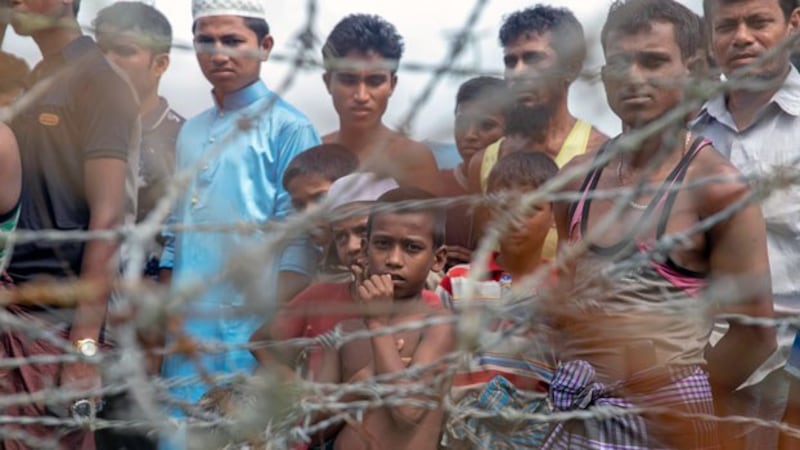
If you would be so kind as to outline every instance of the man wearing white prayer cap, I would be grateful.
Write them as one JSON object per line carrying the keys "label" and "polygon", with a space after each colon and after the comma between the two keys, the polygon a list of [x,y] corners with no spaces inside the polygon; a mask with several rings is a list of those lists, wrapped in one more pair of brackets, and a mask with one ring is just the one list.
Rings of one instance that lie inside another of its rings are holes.
{"label": "man wearing white prayer cap", "polygon": [[192,10],[193,18],[196,22],[199,18],[215,16],[235,16],[260,19],[266,20],[266,15],[263,0],[197,0],[192,2]]}
{"label": "man wearing white prayer cap", "polygon": [[[291,212],[291,199],[281,182],[284,170],[296,155],[321,143],[318,135],[305,116],[270,90],[260,78],[261,64],[266,61],[273,46],[263,2],[258,0],[194,0],[192,4],[194,42],[201,70],[212,86],[213,106],[185,123],[178,138],[176,168],[178,173],[189,171],[195,173],[185,194],[172,213],[170,221],[189,226],[240,223],[256,225],[283,218]],[[236,275],[258,286],[234,286],[228,277],[221,281],[213,281],[229,267],[229,260],[240,258],[244,250],[258,249],[265,242],[263,233],[244,234],[229,230],[217,232],[186,231],[170,237],[160,261],[166,279],[170,278],[175,290],[198,284],[208,287],[178,314],[185,315],[182,332],[201,343],[222,342],[231,347],[244,344],[265,317],[232,313],[247,305],[275,305],[289,299],[309,284],[317,259],[316,249],[305,239],[292,242],[281,252],[276,252],[260,277]],[[198,356],[205,372],[212,375],[250,374],[257,363],[246,349]],[[191,377],[198,375],[197,362],[182,355],[170,355],[163,360],[162,375],[166,378]],[[210,387],[199,382],[170,389],[170,394],[180,402],[195,404]],[[179,432],[162,437],[161,448],[184,448],[194,438]],[[256,292],[266,298],[245,297],[244,293]],[[169,411],[173,417],[184,417],[184,411]]]}

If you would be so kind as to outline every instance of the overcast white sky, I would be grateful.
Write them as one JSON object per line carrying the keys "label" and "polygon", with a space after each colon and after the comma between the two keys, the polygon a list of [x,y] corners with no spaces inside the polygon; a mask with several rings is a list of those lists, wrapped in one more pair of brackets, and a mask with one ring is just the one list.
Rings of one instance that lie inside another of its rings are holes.
{"label": "overcast white sky", "polygon": [[[406,42],[405,62],[437,64],[446,57],[449,38],[466,22],[474,2],[470,0],[320,0],[315,31],[322,42],[337,21],[349,13],[361,12],[379,14],[396,25]],[[200,72],[193,53],[176,49],[173,53],[171,67],[162,83],[162,93],[179,113],[189,117],[210,106],[209,85]],[[497,32],[504,15],[535,3],[521,0],[495,0],[489,2],[476,29],[476,41],[458,61],[459,65],[498,73],[502,68],[502,56],[497,41]],[[445,78],[414,123],[412,133],[416,138],[443,141],[451,140],[454,99],[457,87],[465,78],[449,76]],[[302,74],[284,97],[306,113],[322,134],[337,127],[337,118],[317,70]],[[270,24],[278,53],[291,53],[293,40],[305,22],[305,0],[264,0],[267,5]],[[572,88],[570,103],[573,113],[594,123],[607,133],[614,134],[619,131],[619,123],[606,106],[602,85],[579,82]],[[591,50],[586,66],[589,70],[599,68],[602,62],[598,38],[601,25],[611,0],[554,0],[549,4],[570,7],[584,25]],[[398,124],[430,78],[428,74],[401,72],[399,84],[385,117],[386,123],[392,126]],[[172,23],[176,42],[191,43],[191,0],[150,0]],[[32,40],[19,38],[9,29],[3,49],[23,56],[33,64],[41,58]],[[269,86],[276,87],[290,68],[286,63],[268,62],[263,68],[262,75]],[[111,4],[114,0],[83,0],[80,23],[89,24],[99,8]],[[699,12],[703,0],[683,0],[684,4]]]}

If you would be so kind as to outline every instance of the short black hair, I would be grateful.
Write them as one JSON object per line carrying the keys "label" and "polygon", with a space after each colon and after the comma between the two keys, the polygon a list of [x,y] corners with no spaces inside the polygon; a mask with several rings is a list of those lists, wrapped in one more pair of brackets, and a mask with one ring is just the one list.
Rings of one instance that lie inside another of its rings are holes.
{"label": "short black hair", "polygon": [[549,31],[552,35],[551,44],[559,58],[560,66],[568,69],[570,73],[579,74],[582,68],[587,52],[583,27],[572,12],[566,8],[538,4],[538,5],[517,11],[506,17],[499,31],[499,39],[502,47],[507,47],[521,37],[527,36],[533,33],[541,35]]}
{"label": "short black hair", "polygon": [[[798,6],[797,0],[777,0],[785,18],[788,20],[793,12]],[[725,4],[737,3],[744,0],[703,0],[704,16],[709,19],[713,16],[711,14],[712,8],[712,2],[717,2]]]}
{"label": "short black hair", "polygon": [[620,32],[624,34],[634,34],[649,30],[654,22],[660,22],[672,24],[674,29],[675,39],[684,61],[696,56],[703,45],[703,33],[697,15],[685,6],[673,0],[617,0],[610,6],[607,18],[601,33],[601,41],[605,51],[609,35],[613,32]]}
{"label": "short black hair", "polygon": [[143,38],[143,46],[149,49],[156,54],[169,53],[172,45],[172,28],[167,18],[155,8],[142,2],[132,1],[120,1],[99,11],[93,23],[96,33],[101,26],[107,26],[122,32],[134,32]]}
{"label": "short black hair", "polygon": [[[265,19],[261,18],[247,17],[241,17],[244,21],[246,27],[248,28],[256,34],[259,45],[270,33],[270,28],[268,23]],[[196,31],[197,21],[195,20],[192,25],[192,32],[194,35]]]}
{"label": "short black hair", "polygon": [[[434,250],[444,245],[445,241],[446,213],[445,209],[429,205],[421,206],[416,206],[408,205],[407,202],[424,201],[434,200],[436,198],[426,191],[417,188],[409,187],[400,187],[388,191],[378,198],[376,204],[370,212],[367,223],[367,228],[366,232],[368,241],[372,233],[372,227],[375,217],[379,215],[394,214],[422,213],[430,216],[433,221],[432,240]],[[397,204],[396,206],[387,211],[387,205]]]}
{"label": "short black hair", "polygon": [[404,43],[395,26],[378,15],[360,14],[353,14],[345,17],[333,28],[322,48],[322,56],[326,71],[334,70],[336,61],[354,50],[364,53],[373,52],[378,54],[389,63],[392,73],[396,71],[404,51]]}
{"label": "short black hair", "polygon": [[456,95],[456,106],[466,103],[481,102],[486,103],[489,108],[504,111],[510,102],[510,97],[505,81],[496,77],[484,76],[480,76],[469,79],[460,85]]}
{"label": "short black hair", "polygon": [[294,157],[284,171],[282,182],[284,188],[288,190],[288,185],[294,177],[317,174],[332,182],[355,171],[359,164],[358,158],[347,148],[339,144],[323,144],[308,149]]}
{"label": "short black hair", "polygon": [[487,184],[487,193],[494,193],[517,188],[521,186],[530,186],[531,190],[539,188],[558,174],[559,168],[550,156],[540,151],[533,152],[517,152],[506,155],[498,160],[490,172]]}
{"label": "short black hair", "polygon": [[244,17],[244,21],[246,26],[255,33],[260,44],[270,33],[270,28],[268,23],[265,19],[261,18],[248,17]]}

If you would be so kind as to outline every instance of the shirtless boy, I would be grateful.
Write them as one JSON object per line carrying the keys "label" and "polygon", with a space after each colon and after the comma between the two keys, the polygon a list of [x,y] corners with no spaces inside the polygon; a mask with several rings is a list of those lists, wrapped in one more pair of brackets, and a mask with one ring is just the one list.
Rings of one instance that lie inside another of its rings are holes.
{"label": "shirtless boy", "polygon": [[[343,323],[345,333],[361,329],[376,331],[448,313],[428,306],[423,298],[432,294],[424,289],[427,274],[432,270],[441,270],[445,261],[443,212],[432,209],[413,209],[403,208],[385,212],[372,212],[368,222],[365,250],[366,270],[360,274],[355,296],[363,308],[363,317]],[[325,351],[320,382],[343,383],[362,381],[374,377],[402,372],[408,367],[431,365],[454,349],[455,338],[452,326],[448,324],[372,337],[347,343],[339,350]],[[361,424],[346,424],[336,435],[334,449],[437,449],[443,416],[442,409],[431,410],[408,406],[394,406],[370,410],[365,413]],[[384,194],[378,202],[385,204],[430,198],[423,191],[410,188],[400,188]],[[435,374],[430,370],[414,380],[426,384],[432,383]],[[392,383],[399,385],[411,383],[410,378],[400,378]],[[429,398],[418,398],[418,400],[436,400]]]}
{"label": "shirtless boy", "polygon": [[339,118],[339,129],[323,137],[324,143],[336,143],[344,145],[356,154],[365,170],[379,173],[396,179],[401,186],[414,186],[438,195],[439,189],[437,164],[429,148],[386,126],[382,119],[398,81],[396,71],[403,52],[402,38],[392,24],[375,15],[354,14],[344,18],[334,27],[322,50],[325,69],[323,78]]}

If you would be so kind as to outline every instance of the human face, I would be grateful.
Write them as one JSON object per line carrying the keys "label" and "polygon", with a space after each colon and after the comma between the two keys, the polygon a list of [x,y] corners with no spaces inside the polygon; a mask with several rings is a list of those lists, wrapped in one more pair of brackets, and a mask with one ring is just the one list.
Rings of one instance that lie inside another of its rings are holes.
{"label": "human face", "polygon": [[169,56],[165,54],[155,54],[143,45],[141,35],[132,32],[116,30],[112,27],[102,26],[97,31],[97,41],[98,45],[109,59],[124,71],[134,86],[141,100],[157,94],[159,80],[169,66]]}
{"label": "human face", "polygon": [[14,13],[11,23],[16,33],[22,36],[29,36],[38,31],[51,28],[55,25],[54,20],[65,18],[72,16],[72,2],[61,0],[11,0],[10,5]]}
{"label": "human face", "polygon": [[389,99],[393,93],[397,82],[397,77],[390,69],[385,67],[387,63],[383,57],[371,51],[367,53],[356,51],[351,51],[338,64],[336,68],[325,73],[323,77],[326,87],[332,98],[334,106],[343,127],[368,128],[380,124],[387,107]]}
{"label": "human face", "polygon": [[506,120],[500,111],[494,113],[487,111],[485,106],[478,102],[465,102],[457,106],[455,116],[455,129],[454,134],[456,146],[466,168],[474,154],[500,139],[503,135]]}
{"label": "human face", "polygon": [[331,233],[337,256],[343,266],[348,267],[358,264],[362,251],[363,242],[366,237],[367,221],[367,216],[359,216],[350,218],[331,224]]}
{"label": "human face", "polygon": [[[554,225],[552,207],[549,202],[535,204],[521,217],[514,217],[511,221],[509,229],[500,238],[499,245],[501,254],[513,256],[518,255],[523,256],[541,253],[546,237]],[[531,186],[513,186],[501,191],[508,195],[506,201],[494,208],[492,215],[493,220],[499,219],[501,214],[518,211],[521,197],[526,193],[534,192],[535,188]]]}
{"label": "human face", "polygon": [[244,18],[236,16],[211,16],[198,19],[195,25],[194,40],[197,51],[197,57],[201,70],[214,87],[215,92],[218,96],[230,94],[251,84],[259,78],[260,74],[261,63],[266,60],[273,45],[273,40],[271,36],[266,36],[260,43],[255,32],[246,26]]}
{"label": "human face", "polygon": [[406,299],[418,297],[424,287],[428,275],[431,270],[439,271],[443,268],[445,260],[445,249],[433,247],[434,220],[429,213],[404,213],[400,214],[388,213],[373,216],[372,228],[366,247],[368,270],[369,275],[391,275],[393,281],[395,299]]}
{"label": "human face", "polygon": [[532,107],[554,104],[557,99],[563,98],[566,94],[570,83],[563,76],[563,72],[559,67],[558,55],[551,45],[552,33],[546,32],[542,34],[532,33],[521,36],[504,48],[504,55],[505,77],[511,90],[517,101]]}
{"label": "human face", "polygon": [[[733,2],[723,2],[719,0],[712,0],[713,6],[710,13],[711,39],[711,48],[717,62],[727,75],[755,62],[759,57],[780,44],[796,30],[800,16],[796,9],[788,21],[784,16],[778,0],[745,0]],[[769,78],[785,74],[789,67],[789,53],[788,49],[766,63],[752,69],[754,75]]]}
{"label": "human face", "polygon": [[613,32],[609,34],[605,50],[606,64],[603,68],[603,80],[609,105],[628,129],[640,127],[647,124],[660,117],[678,105],[683,97],[683,85],[690,75],[689,67],[683,59],[675,37],[673,24],[664,22],[652,22],[650,29],[632,34]]}
{"label": "human face", "polygon": [[292,178],[287,185],[287,190],[291,198],[294,210],[301,213],[311,206],[318,204],[328,191],[331,185],[331,181],[319,174],[302,174]]}

